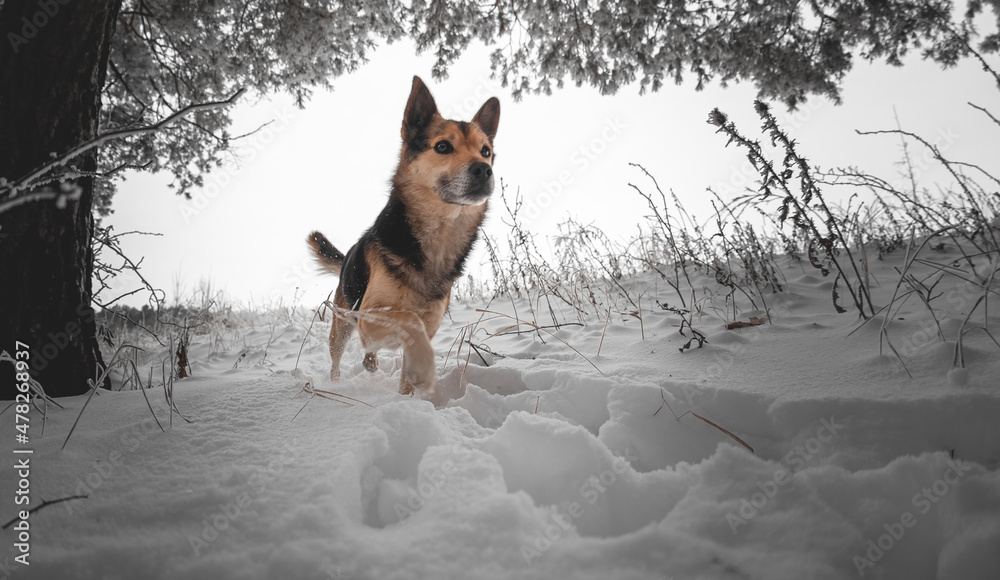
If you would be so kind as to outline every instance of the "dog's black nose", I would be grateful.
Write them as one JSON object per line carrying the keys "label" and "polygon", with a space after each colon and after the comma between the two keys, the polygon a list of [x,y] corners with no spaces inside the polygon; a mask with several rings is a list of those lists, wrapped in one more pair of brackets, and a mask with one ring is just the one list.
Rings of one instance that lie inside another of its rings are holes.
{"label": "dog's black nose", "polygon": [[492,169],[490,165],[484,162],[476,162],[470,167],[469,172],[474,181],[478,183],[485,183],[492,175]]}

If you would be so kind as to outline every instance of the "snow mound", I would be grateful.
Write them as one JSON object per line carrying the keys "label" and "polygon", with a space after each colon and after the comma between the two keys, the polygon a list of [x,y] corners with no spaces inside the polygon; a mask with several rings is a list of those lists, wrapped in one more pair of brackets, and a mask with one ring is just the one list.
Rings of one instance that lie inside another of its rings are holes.
{"label": "snow mound", "polygon": [[[994,580],[1000,576],[1000,427],[1000,359],[982,336],[967,339],[965,372],[945,371],[955,345],[906,333],[908,321],[898,321],[897,331],[910,339],[909,376],[893,358],[877,355],[878,333],[839,316],[806,290],[827,283],[803,274],[790,277],[794,291],[770,324],[732,330],[705,323],[709,343],[682,351],[676,316],[650,306],[641,322],[564,328],[559,335],[577,349],[526,332],[494,338],[486,357],[444,361],[458,327],[475,322],[476,313],[457,304],[434,344],[440,362],[438,404],[398,395],[399,354],[383,353],[379,372],[365,373],[356,341],[347,348],[343,381],[331,385],[322,329],[290,328],[266,349],[217,352],[193,342],[194,376],[175,383],[175,401],[190,423],[169,412],[161,392],[150,392],[159,427],[140,392],[102,392],[90,401],[64,451],[60,448],[85,399],[67,399],[65,410],[50,410],[44,431],[32,414],[31,506],[73,495],[87,496],[43,508],[30,515],[30,566],[18,565],[17,529],[5,529],[1,578],[74,579],[330,579],[493,578],[671,579],[692,578]],[[303,394],[305,383],[365,402],[344,403]],[[243,330],[243,343],[271,340],[259,330]],[[10,458],[1,494],[14,498]],[[15,518],[14,502],[6,499],[0,508],[4,521]],[[14,432],[13,412],[0,414],[0,428]]]}

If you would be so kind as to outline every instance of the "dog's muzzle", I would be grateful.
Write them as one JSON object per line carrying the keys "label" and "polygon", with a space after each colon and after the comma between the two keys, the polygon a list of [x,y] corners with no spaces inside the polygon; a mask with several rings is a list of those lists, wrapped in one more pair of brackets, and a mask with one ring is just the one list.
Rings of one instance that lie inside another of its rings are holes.
{"label": "dog's muzzle", "polygon": [[476,200],[475,203],[480,203],[480,199],[484,200],[492,194],[493,186],[494,182],[492,169],[490,165],[484,162],[476,162],[468,169],[469,181],[465,196]]}
{"label": "dog's muzzle", "polygon": [[476,162],[468,170],[474,184],[479,184],[484,185],[488,182],[492,182],[493,171],[490,165],[484,162]]}
{"label": "dog's muzzle", "polygon": [[489,198],[493,191],[494,181],[492,167],[486,162],[476,162],[457,178],[441,183],[440,189],[442,197],[446,202],[461,205],[478,205],[483,203]]}

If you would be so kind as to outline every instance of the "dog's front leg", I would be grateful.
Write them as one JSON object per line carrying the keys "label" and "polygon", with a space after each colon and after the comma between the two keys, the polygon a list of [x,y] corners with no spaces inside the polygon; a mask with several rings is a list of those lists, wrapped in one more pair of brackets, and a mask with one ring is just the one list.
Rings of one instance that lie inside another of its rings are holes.
{"label": "dog's front leg", "polygon": [[409,347],[404,345],[403,364],[399,388],[399,393],[412,395],[417,391],[425,396],[433,393],[435,382],[435,368],[434,353],[430,342],[425,333],[423,339],[416,338]]}
{"label": "dog's front leg", "polygon": [[376,308],[362,308],[358,326],[363,348],[368,352],[373,352],[380,348],[401,346],[403,350],[403,367],[400,380],[399,390],[400,394],[413,394],[416,390],[426,395],[432,393],[435,382],[435,366],[434,353],[422,319],[413,312]]}

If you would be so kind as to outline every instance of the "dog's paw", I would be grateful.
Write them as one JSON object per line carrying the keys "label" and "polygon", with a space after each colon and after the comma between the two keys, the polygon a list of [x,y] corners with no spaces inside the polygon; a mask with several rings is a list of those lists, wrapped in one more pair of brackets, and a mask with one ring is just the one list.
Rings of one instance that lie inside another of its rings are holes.
{"label": "dog's paw", "polygon": [[[399,392],[400,394],[434,402],[437,400],[436,393],[436,384],[433,382],[419,386],[409,382],[404,381],[400,383]],[[436,402],[435,406],[439,406]]]}
{"label": "dog's paw", "polygon": [[378,370],[378,361],[377,354],[373,352],[370,352],[365,354],[363,361],[363,365],[366,370],[373,373]]}
{"label": "dog's paw", "polygon": [[335,366],[331,368],[330,375],[330,379],[333,383],[339,381],[341,375],[340,371],[339,366]]}
{"label": "dog's paw", "polygon": [[433,391],[436,380],[436,371],[434,359],[434,353],[429,342],[426,338],[421,341],[415,341],[409,348],[404,351],[402,372],[400,378],[400,394],[428,393]]}
{"label": "dog's paw", "polygon": [[425,375],[422,373],[408,373],[404,371],[401,377],[399,387],[399,393],[403,395],[408,395],[412,396],[417,395],[424,398],[433,393],[435,389],[436,381],[433,372],[429,375]]}

